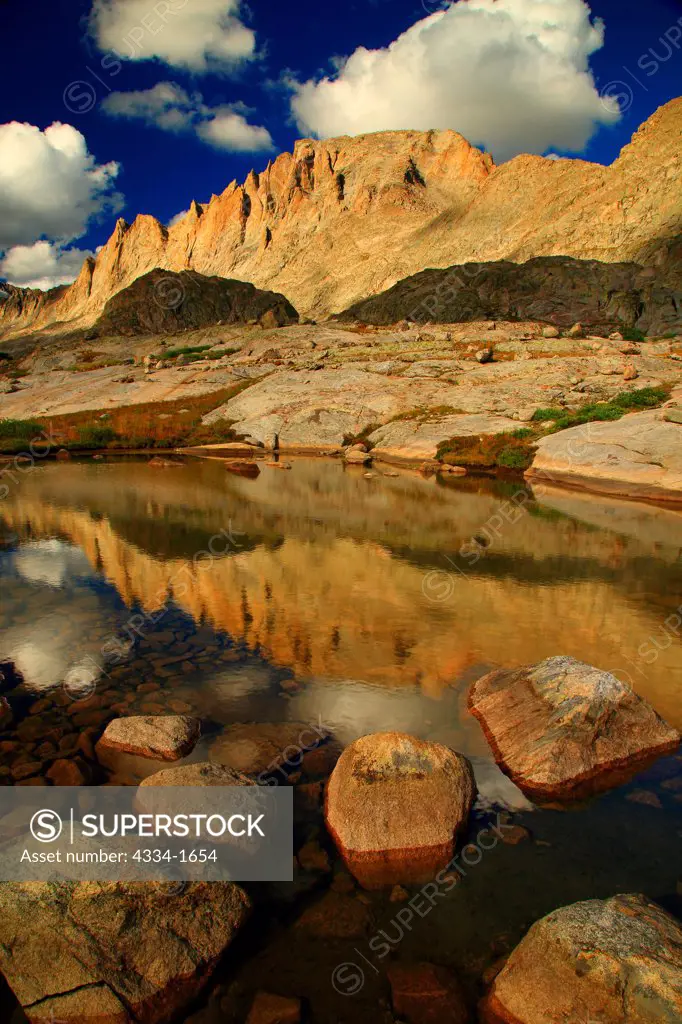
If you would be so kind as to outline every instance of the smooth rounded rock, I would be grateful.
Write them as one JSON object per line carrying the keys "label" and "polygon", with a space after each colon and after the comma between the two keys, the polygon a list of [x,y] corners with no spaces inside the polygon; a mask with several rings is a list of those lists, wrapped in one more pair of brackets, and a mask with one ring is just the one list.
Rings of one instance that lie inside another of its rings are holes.
{"label": "smooth rounded rock", "polygon": [[452,859],[457,833],[466,825],[475,793],[472,768],[466,758],[442,745],[423,741],[405,734],[387,732],[362,737],[347,748],[338,761],[327,787],[325,813],[327,826],[349,870],[364,887],[373,888],[403,884],[419,884],[433,878]]}
{"label": "smooth rounded rock", "polygon": [[682,928],[679,921],[642,895],[619,895],[607,900],[591,900],[560,908],[535,923],[501,969],[481,1007],[483,1024],[556,1024],[560,1021],[592,1021],[596,1024],[674,1024],[682,1019]]}

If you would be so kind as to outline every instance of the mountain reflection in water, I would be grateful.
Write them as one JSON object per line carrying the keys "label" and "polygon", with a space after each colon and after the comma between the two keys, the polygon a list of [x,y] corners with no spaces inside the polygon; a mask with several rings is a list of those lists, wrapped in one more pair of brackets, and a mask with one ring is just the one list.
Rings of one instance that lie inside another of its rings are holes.
{"label": "mountain reflection in water", "polygon": [[[132,609],[158,616],[170,600],[175,611],[230,637],[272,667],[317,685],[296,698],[302,718],[312,712],[343,720],[352,734],[384,728],[406,728],[426,712],[415,696],[452,705],[451,717],[463,720],[467,683],[491,665],[520,665],[558,654],[572,655],[624,678],[674,725],[682,726],[682,660],[673,615],[682,602],[682,513],[654,506],[549,489],[530,495],[520,483],[466,479],[449,484],[406,471],[389,478],[379,468],[371,479],[338,461],[300,460],[285,474],[263,467],[259,479],[245,480],[226,473],[220,462],[189,462],[175,469],[157,469],[135,460],[43,466],[26,475],[0,506],[0,527],[10,539],[0,555],[2,590],[0,655],[15,660],[35,690],[55,686],[79,659],[95,658],[103,642],[123,627]],[[352,728],[354,696],[362,685],[375,688],[376,703]],[[412,731],[442,736],[450,725],[433,705],[433,726]],[[521,514],[499,515],[501,505],[521,493]],[[403,696],[396,704],[381,699],[381,692]],[[238,667],[228,673],[238,688]]]}

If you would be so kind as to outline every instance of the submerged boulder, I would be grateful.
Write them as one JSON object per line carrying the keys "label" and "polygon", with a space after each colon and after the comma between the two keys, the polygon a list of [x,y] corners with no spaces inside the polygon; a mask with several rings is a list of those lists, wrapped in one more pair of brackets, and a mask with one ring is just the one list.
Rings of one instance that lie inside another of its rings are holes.
{"label": "submerged boulder", "polygon": [[526,794],[537,799],[570,800],[608,789],[622,782],[680,744],[680,735],[661,718],[649,704],[613,675],[568,657],[552,657],[534,666],[492,672],[473,684],[469,700],[470,709],[481,724],[499,765]]}
{"label": "submerged boulder", "polygon": [[305,752],[316,748],[330,737],[330,732],[321,724],[310,725],[304,722],[284,722],[280,723],[239,723],[228,726],[220,737],[215,740],[211,746],[209,753],[212,762],[226,766],[239,772],[266,777],[270,775],[278,776],[282,781],[289,771],[300,767]]}
{"label": "submerged boulder", "polygon": [[407,964],[400,962],[389,965],[388,972],[393,1009],[400,1019],[412,1024],[468,1024],[470,1016],[461,987],[456,977],[445,968],[428,963]]}
{"label": "submerged boulder", "polygon": [[0,966],[31,1024],[127,1024],[131,1019],[146,1024],[166,1024],[198,996],[215,966],[248,916],[250,903],[242,888],[227,882],[188,882],[181,893],[160,883],[0,883]]}
{"label": "submerged boulder", "polygon": [[232,474],[251,479],[257,478],[260,474],[260,468],[256,462],[241,460],[226,461],[224,465],[226,470]]}
{"label": "submerged boulder", "polygon": [[483,1001],[481,1018],[484,1024],[555,1024],[560,1021],[592,1021],[596,1024],[674,1024],[682,1019],[682,929],[679,922],[643,895],[619,895],[607,900],[591,900],[560,908],[537,922],[514,950]]}
{"label": "submerged boulder", "polygon": [[350,871],[364,887],[373,888],[398,884],[418,884],[433,878],[452,858],[457,834],[467,822],[475,791],[472,768],[466,758],[442,745],[423,741],[409,735],[389,732],[365,736],[351,744],[341,756],[328,783],[325,812],[327,826]]}
{"label": "submerged boulder", "polygon": [[113,720],[107,727],[96,747],[98,757],[113,752],[127,753],[149,758],[166,761],[175,761],[189,754],[193,749],[200,735],[200,722],[196,719],[186,716],[132,716]]}

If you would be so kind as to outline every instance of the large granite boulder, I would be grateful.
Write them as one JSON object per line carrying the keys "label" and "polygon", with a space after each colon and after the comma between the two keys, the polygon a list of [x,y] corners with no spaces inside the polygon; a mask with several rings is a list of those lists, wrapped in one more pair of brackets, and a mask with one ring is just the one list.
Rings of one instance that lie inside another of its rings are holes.
{"label": "large granite boulder", "polygon": [[251,906],[244,891],[231,883],[188,883],[181,893],[161,883],[0,883],[0,966],[31,1024],[126,1024],[133,1019],[140,1024],[165,1024],[197,997],[218,961],[247,917]]}
{"label": "large granite boulder", "polygon": [[534,485],[567,483],[606,493],[654,499],[682,500],[682,426],[665,418],[672,410],[652,410],[628,415],[617,421],[588,423],[549,435],[539,441],[533,463],[525,475]]}
{"label": "large granite boulder", "polygon": [[193,749],[200,735],[200,722],[196,719],[186,716],[133,716],[125,718],[116,719],[109,724],[96,746],[96,754],[100,757],[113,753],[126,753],[164,761],[175,761],[189,754]]}
{"label": "large granite boulder", "polygon": [[610,788],[620,783],[661,756],[676,749],[680,742],[680,735],[660,717],[649,704],[613,675],[568,657],[552,657],[534,666],[492,671],[474,684],[469,697],[470,709],[481,724],[499,765],[526,794],[538,799],[574,799]]}
{"label": "large granite boulder", "polygon": [[619,895],[605,901],[591,900],[560,908],[534,924],[496,978],[481,1008],[483,1024],[552,1024],[589,1021],[593,1024],[678,1024],[682,1019],[682,929],[678,921],[642,895]]}
{"label": "large granite boulder", "polygon": [[452,859],[457,833],[466,825],[475,793],[473,772],[466,758],[442,745],[419,740],[409,735],[389,732],[365,736],[351,744],[341,756],[328,783],[325,812],[327,826],[352,874],[368,889],[398,884],[418,884],[433,878]]}

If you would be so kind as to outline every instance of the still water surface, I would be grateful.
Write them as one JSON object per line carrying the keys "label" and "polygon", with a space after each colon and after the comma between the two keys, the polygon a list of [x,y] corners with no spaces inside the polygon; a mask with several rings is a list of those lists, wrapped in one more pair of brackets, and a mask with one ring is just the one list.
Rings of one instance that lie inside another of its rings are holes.
{"label": "still water surface", "polygon": [[[474,760],[484,803],[515,808],[540,842],[505,850],[476,871],[456,916],[442,914],[406,939],[423,959],[430,953],[461,965],[492,943],[500,931],[514,941],[534,918],[563,902],[621,891],[643,891],[674,909],[682,846],[681,791],[662,784],[682,773],[680,756],[661,762],[635,782],[570,813],[535,809],[498,773],[479,727],[465,709],[469,683],[491,667],[530,664],[552,655],[572,655],[624,678],[671,723],[682,729],[682,630],[677,611],[682,605],[682,511],[549,489],[531,492],[519,483],[466,479],[446,483],[407,471],[392,476],[378,469],[371,478],[336,461],[296,460],[288,473],[263,467],[258,480],[246,480],[227,473],[220,462],[191,462],[170,470],[131,459],[49,465],[27,472],[0,507],[0,657],[11,658],[26,676],[18,710],[63,688],[94,687],[132,698],[141,683],[159,683],[162,689],[134,699],[163,711],[179,700],[203,718],[205,737],[193,757],[203,759],[227,723],[321,719],[343,745],[370,731],[396,729],[451,745]],[[300,685],[288,693],[280,684],[291,678]]]}

